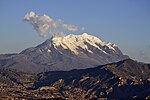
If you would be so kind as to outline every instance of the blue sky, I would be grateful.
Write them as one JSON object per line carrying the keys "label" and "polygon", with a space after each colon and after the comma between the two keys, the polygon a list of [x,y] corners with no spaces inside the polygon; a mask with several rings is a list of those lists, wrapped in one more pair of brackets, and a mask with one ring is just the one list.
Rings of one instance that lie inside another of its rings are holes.
{"label": "blue sky", "polygon": [[40,15],[46,14],[50,16],[54,19],[62,19],[67,23],[75,25],[79,27],[85,27],[85,31],[72,32],[75,34],[79,34],[83,32],[86,32],[92,35],[94,35],[100,38],[104,41],[109,41],[113,43],[117,44],[124,54],[130,55],[128,56],[139,61],[150,62],[150,5],[150,0],[27,0],[0,0],[0,13],[1,11],[0,18],[0,53],[10,53],[19,52],[26,48],[38,45],[48,38],[39,37],[35,30],[33,30],[33,26],[28,23],[23,21],[24,15],[28,12],[33,11]]}

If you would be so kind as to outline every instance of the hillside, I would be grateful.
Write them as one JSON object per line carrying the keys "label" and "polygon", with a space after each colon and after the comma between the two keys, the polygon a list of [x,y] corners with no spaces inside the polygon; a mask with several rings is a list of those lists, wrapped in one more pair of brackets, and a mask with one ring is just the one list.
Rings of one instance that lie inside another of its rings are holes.
{"label": "hillside", "polygon": [[112,63],[104,65],[101,65],[97,67],[84,69],[76,69],[68,71],[50,71],[37,74],[30,74],[22,72],[19,72],[15,70],[3,68],[1,66],[0,71],[0,88],[1,94],[0,92],[0,97],[2,100],[8,98],[14,98],[35,99],[48,99],[53,98],[63,100],[61,99],[78,100],[87,100],[104,98],[107,99],[117,99],[121,100],[134,99],[150,99],[150,64],[142,64],[130,59],[128,59],[116,63]]}

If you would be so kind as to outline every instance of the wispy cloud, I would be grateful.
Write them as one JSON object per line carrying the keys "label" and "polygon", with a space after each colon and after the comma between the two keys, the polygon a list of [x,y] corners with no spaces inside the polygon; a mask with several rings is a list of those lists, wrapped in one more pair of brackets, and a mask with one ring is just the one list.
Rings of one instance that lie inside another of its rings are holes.
{"label": "wispy cloud", "polygon": [[74,31],[73,32],[78,30],[77,26],[74,25],[62,24],[63,28],[70,31]]}
{"label": "wispy cloud", "polygon": [[74,25],[64,23],[64,21],[60,19],[56,20],[53,19],[49,16],[45,14],[41,16],[38,15],[34,12],[32,11],[28,13],[24,16],[24,21],[26,21],[30,23],[34,28],[40,36],[45,37],[49,35],[54,36],[62,36],[64,34],[63,31],[69,31],[73,32],[78,31],[78,27]]}

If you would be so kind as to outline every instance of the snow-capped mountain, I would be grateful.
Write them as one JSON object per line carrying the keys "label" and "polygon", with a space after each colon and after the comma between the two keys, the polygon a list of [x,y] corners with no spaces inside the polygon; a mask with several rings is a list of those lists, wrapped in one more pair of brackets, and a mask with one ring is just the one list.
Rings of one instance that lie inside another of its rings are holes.
{"label": "snow-capped mountain", "polygon": [[[43,43],[35,47],[29,48],[16,55],[12,57],[9,57],[12,59],[13,57],[13,61],[11,61],[16,63],[12,65],[15,69],[17,65],[17,69],[19,68],[18,66],[22,66],[22,64],[28,64],[27,69],[31,67],[28,66],[32,66],[32,71],[35,72],[49,71],[60,70],[82,69],[93,67],[98,66],[96,65],[101,65],[126,59],[129,57],[127,56],[122,54],[122,53],[117,46],[117,45],[114,44],[109,42],[104,42],[98,38],[94,36],[90,35],[86,33],[84,33],[80,35],[74,35],[72,34],[61,37],[53,37],[47,40]],[[23,71],[26,71],[26,66],[24,65]],[[18,65],[15,64],[20,64]]]}
{"label": "snow-capped mountain", "polygon": [[63,37],[54,37],[50,39],[49,39],[42,44],[37,46],[37,47],[27,49],[21,52],[21,54],[25,54],[28,58],[31,61],[37,64],[49,66],[47,67],[51,70],[62,70],[79,69],[91,67],[108,63],[114,62],[128,58],[126,57],[128,56],[124,56],[121,52],[116,45],[109,42],[102,42],[99,38],[86,34],[88,33],[84,33],[81,35],[75,35],[71,34]]}

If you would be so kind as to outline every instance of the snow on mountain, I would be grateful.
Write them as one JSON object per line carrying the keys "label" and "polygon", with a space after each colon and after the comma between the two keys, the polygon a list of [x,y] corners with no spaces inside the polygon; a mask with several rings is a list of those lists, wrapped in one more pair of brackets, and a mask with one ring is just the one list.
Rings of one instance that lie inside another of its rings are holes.
{"label": "snow on mountain", "polygon": [[98,45],[98,44],[102,46],[106,46],[110,49],[112,49],[115,53],[115,47],[117,47],[117,45],[115,44],[113,44],[109,42],[108,43],[106,42],[101,42],[103,41],[98,38],[94,36],[92,36],[86,33],[84,33],[80,35],[75,35],[71,34],[64,37],[56,37],[52,39],[53,43],[56,49],[58,46],[62,46],[64,49],[68,49],[75,54],[79,54],[81,52],[78,52],[78,47],[82,48],[83,49],[88,51],[89,52],[94,53],[90,50],[89,50],[88,46],[85,44],[87,43],[103,52],[103,53],[108,54],[106,51],[101,49]]}
{"label": "snow on mountain", "polygon": [[[39,72],[45,71],[62,70],[81,69],[87,68],[94,67],[98,65],[101,65],[126,59],[129,57],[127,56],[122,54],[122,53],[119,48],[115,44],[108,42],[104,42],[98,38],[94,36],[90,35],[86,33],[84,33],[80,35],[75,35],[71,34],[61,37],[53,37],[47,40],[43,43],[35,47],[29,48],[24,50],[16,56],[15,55],[13,59],[15,63],[16,61],[14,59],[24,59],[21,61],[27,62],[29,63],[28,67],[29,69],[29,66],[36,67],[34,66],[38,67],[38,71],[37,70],[35,71],[33,69],[33,72]],[[20,68],[17,66],[21,66],[22,62],[18,62],[18,63],[12,64],[13,68]],[[25,72],[25,68],[23,68],[24,70]]]}

